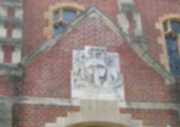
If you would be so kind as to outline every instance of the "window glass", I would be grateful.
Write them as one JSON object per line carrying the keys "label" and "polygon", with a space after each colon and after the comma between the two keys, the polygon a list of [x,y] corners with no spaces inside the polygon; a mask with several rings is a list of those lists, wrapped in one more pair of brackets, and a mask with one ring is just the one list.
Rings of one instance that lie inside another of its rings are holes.
{"label": "window glass", "polygon": [[77,15],[77,11],[79,10],[64,8],[59,8],[61,9],[57,9],[56,12],[55,10],[53,15],[54,27],[54,36],[56,36],[60,34],[65,31],[66,26],[73,20],[74,20]]}
{"label": "window glass", "polygon": [[70,23],[76,16],[76,11],[72,10],[64,10],[63,13],[63,18],[65,23]]}
{"label": "window glass", "polygon": [[180,22],[178,20],[174,19],[173,20],[169,20],[164,23],[164,31],[167,31],[166,29],[168,29],[168,31],[166,34],[165,37],[167,49],[168,54],[169,58],[169,62],[170,66],[169,64],[172,73],[176,76],[180,76],[180,51],[179,47],[180,43],[179,40],[180,40],[179,36],[180,32]]}
{"label": "window glass", "polygon": [[175,20],[174,20],[172,21],[171,22],[171,27],[174,32],[180,33],[180,22]]}
{"label": "window glass", "polygon": [[55,24],[54,27],[54,36],[57,36],[63,33],[65,30],[64,26],[60,23],[59,24]]}

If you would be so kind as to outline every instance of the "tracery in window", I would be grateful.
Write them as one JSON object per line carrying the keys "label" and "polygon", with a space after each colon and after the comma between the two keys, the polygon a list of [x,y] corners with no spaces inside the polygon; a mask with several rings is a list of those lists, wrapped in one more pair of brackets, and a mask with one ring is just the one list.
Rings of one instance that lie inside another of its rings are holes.
{"label": "tracery in window", "polygon": [[66,29],[69,23],[73,21],[81,12],[85,10],[85,8],[75,3],[62,3],[60,4],[60,3],[53,6],[51,6],[48,12],[47,14],[46,12],[46,16],[48,20],[48,25],[45,29],[45,34],[49,39],[56,36],[61,35]]}
{"label": "tracery in window", "polygon": [[166,20],[163,24],[164,26],[165,38],[167,50],[169,62],[170,69],[173,75],[178,76],[180,76],[180,41],[179,43],[180,37],[180,21],[179,21],[176,19],[169,19],[171,20]]}

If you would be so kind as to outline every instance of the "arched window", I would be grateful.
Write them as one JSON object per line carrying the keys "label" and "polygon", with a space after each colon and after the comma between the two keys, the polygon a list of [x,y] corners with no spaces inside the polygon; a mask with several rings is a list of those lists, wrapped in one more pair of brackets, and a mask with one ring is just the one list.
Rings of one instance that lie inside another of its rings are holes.
{"label": "arched window", "polygon": [[176,76],[180,76],[180,20],[176,19],[169,19],[165,21],[164,21],[163,25],[165,36],[166,45],[167,49],[168,56],[170,69],[173,75],[174,74]]}
{"label": "arched window", "polygon": [[54,30],[53,35],[56,36],[59,34],[60,34],[65,31],[65,27],[74,19],[75,19],[75,17],[79,14],[79,10],[68,8],[62,8],[55,10],[53,13],[53,28]]}
{"label": "arched window", "polygon": [[59,3],[57,4],[56,4],[52,6],[50,6],[49,10],[46,14],[46,16],[48,20],[48,25],[45,29],[45,35],[49,38],[51,38],[61,34],[64,32],[68,24],[76,18],[81,12],[85,10],[85,8],[75,3]]}

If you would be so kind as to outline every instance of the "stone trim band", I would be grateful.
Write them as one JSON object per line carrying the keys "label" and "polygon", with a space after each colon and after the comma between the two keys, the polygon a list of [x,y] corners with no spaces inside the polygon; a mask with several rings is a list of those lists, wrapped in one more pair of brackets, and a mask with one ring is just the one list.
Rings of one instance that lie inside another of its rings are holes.
{"label": "stone trim band", "polygon": [[[0,96],[0,102],[2,102],[12,104],[24,104],[37,105],[54,106],[80,106],[80,100],[76,99],[69,99],[57,98],[39,97],[22,96],[16,97],[4,96]],[[148,110],[146,109],[153,110],[175,110],[179,112],[180,114],[180,103],[176,103],[166,102],[168,103],[162,102],[133,102],[119,101],[118,104],[118,106],[122,108],[137,109]]]}

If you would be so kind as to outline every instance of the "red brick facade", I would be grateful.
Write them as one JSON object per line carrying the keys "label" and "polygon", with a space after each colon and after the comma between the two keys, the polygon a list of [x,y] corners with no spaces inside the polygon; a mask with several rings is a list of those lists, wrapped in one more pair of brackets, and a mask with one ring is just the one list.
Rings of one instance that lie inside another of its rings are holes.
{"label": "red brick facade", "polygon": [[[29,53],[40,44],[44,40],[43,33],[43,29],[46,25],[47,27],[47,20],[45,20],[44,16],[47,11],[49,6],[57,3],[58,2],[64,2],[68,3],[73,2],[77,3],[87,8],[91,7],[92,6],[96,6],[106,14],[111,17],[112,17],[112,19],[116,20],[116,16],[118,12],[116,0],[111,0],[107,1],[101,0],[98,1],[94,0],[88,0],[86,1],[82,0],[76,1],[72,0],[60,1],[55,0],[51,1],[46,1],[40,2],[43,4],[39,5],[39,2],[41,1],[32,0],[30,1],[25,2],[25,15],[24,19],[26,20],[25,25],[25,41],[27,42],[25,48],[26,46],[25,52]],[[34,24],[38,24],[39,25],[34,25]],[[32,9],[33,6],[33,11]],[[34,38],[33,40],[31,39]],[[112,7],[113,5],[113,9]]]}
{"label": "red brick facade", "polygon": [[157,42],[157,38],[160,34],[160,31],[157,30],[155,26],[155,23],[158,22],[159,18],[165,16],[165,15],[174,14],[178,14],[180,11],[179,7],[178,9],[179,2],[178,0],[176,1],[164,0],[166,1],[161,0],[153,1],[144,0],[143,2],[138,0],[135,0],[136,5],[140,12],[141,12],[143,24],[144,26],[144,30],[146,34],[146,36],[150,43],[148,44],[149,50],[155,59],[159,61],[160,59],[160,55],[162,51],[162,50],[160,46]]}
{"label": "red brick facade", "polygon": [[[121,33],[118,34],[111,29],[104,22],[102,18],[91,18],[87,16],[71,31],[58,40],[54,46],[43,52],[32,60],[31,63],[25,66],[23,78],[17,82],[13,81],[11,76],[7,75],[2,75],[0,78],[0,96],[5,97],[23,97],[60,99],[71,99],[71,86],[72,54],[72,50],[83,48],[87,45],[92,46],[106,47],[108,51],[116,52],[119,54],[120,62],[120,67],[123,74],[124,81],[125,101],[128,102],[144,103],[148,105],[150,103],[173,104],[179,104],[178,83],[169,85],[166,83],[166,79],[151,67],[143,60],[137,54],[130,45],[132,42],[128,43]],[[118,7],[118,0],[24,0],[24,33],[23,50],[24,60],[45,43],[45,37],[43,33],[44,28],[47,26],[47,21],[44,14],[48,11],[48,6],[63,2],[73,2],[82,5],[87,9],[94,6],[110,19],[114,25],[118,27],[117,16],[119,12]],[[168,14],[176,13],[176,14],[180,12],[180,8],[179,7],[180,1],[176,0],[134,0],[135,6],[141,14],[143,29],[148,42],[149,53],[154,57],[154,59],[160,62],[161,46],[157,43],[157,39],[160,33],[155,27],[155,24],[161,16]],[[70,106],[48,105],[29,103],[25,104],[21,103],[14,103],[12,109],[13,123],[13,127],[45,127],[46,123],[55,121],[58,116],[66,116],[68,112],[79,111],[79,106]],[[164,109],[160,107],[159,109],[153,108],[148,109],[127,107],[120,108],[120,113],[131,113],[134,119],[142,120],[144,126],[157,127],[167,127],[168,123],[172,127],[180,127],[179,112],[170,106],[170,108]],[[5,60],[8,64],[11,56],[10,54],[5,53]],[[12,48],[6,47],[3,49],[7,52],[11,52]]]}

